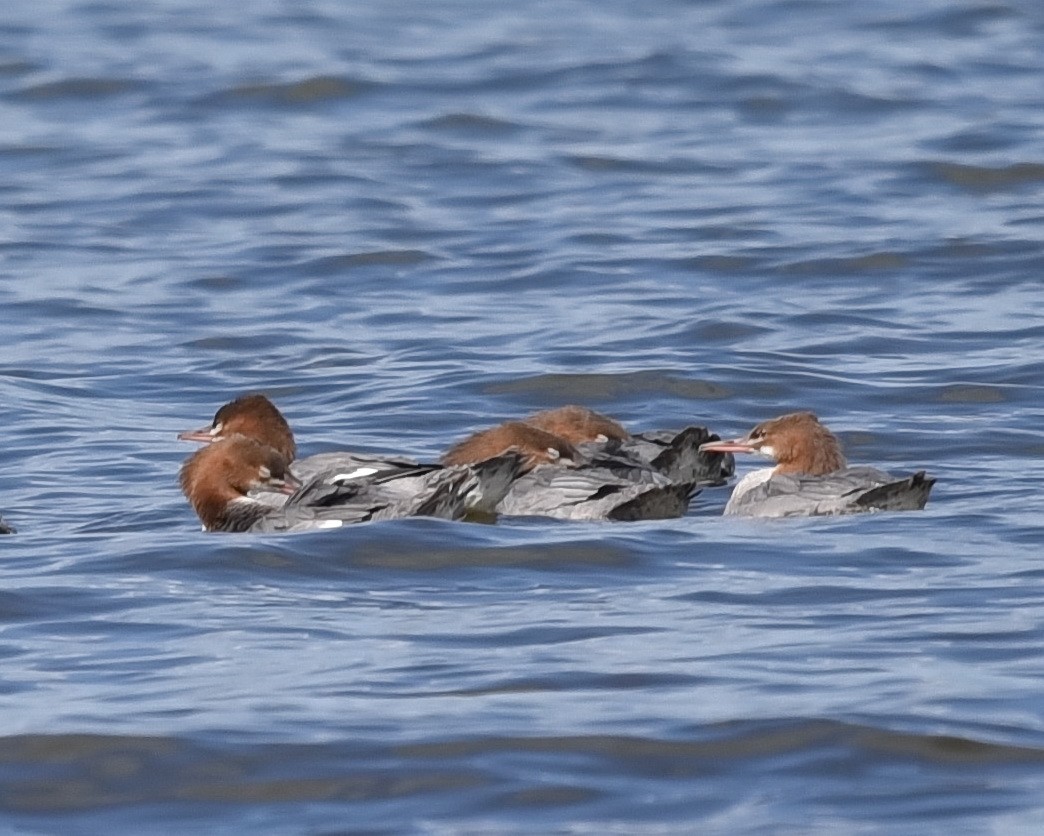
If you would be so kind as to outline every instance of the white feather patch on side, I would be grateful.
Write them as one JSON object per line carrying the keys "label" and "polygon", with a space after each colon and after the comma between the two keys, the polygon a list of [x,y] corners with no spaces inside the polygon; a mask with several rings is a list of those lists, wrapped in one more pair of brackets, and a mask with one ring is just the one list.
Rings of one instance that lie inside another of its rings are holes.
{"label": "white feather patch on side", "polygon": [[768,481],[774,474],[776,468],[763,468],[751,472],[747,474],[737,483],[729,500],[726,506],[725,513],[729,512],[730,506],[734,507],[742,496],[749,491]]}
{"label": "white feather patch on side", "polygon": [[365,477],[379,472],[378,468],[363,466],[346,473],[338,474],[331,479],[332,482],[340,482]]}

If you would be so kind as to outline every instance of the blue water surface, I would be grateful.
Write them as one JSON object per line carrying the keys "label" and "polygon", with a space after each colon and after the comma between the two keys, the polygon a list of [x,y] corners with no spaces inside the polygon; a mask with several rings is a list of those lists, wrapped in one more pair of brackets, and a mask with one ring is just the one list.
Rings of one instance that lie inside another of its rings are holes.
{"label": "blue water surface", "polygon": [[[1044,10],[1029,0],[844,3],[765,0],[542,2],[263,0],[256,2],[9,0],[0,15],[0,469],[0,510],[19,533],[0,538],[0,830],[30,833],[691,833],[1037,833],[1044,818],[1044,573],[1041,516],[1044,319]],[[579,401],[639,429],[704,424],[727,436],[784,411],[812,408],[841,436],[850,459],[905,473],[924,468],[939,480],[925,512],[769,522],[720,517],[729,489],[704,491],[684,519],[624,525],[507,518],[493,526],[415,519],[288,537],[205,534],[177,487],[177,468],[190,451],[174,434],[207,422],[226,399],[265,390],[292,421],[302,454],[348,448],[432,458],[470,431],[535,409]]]}

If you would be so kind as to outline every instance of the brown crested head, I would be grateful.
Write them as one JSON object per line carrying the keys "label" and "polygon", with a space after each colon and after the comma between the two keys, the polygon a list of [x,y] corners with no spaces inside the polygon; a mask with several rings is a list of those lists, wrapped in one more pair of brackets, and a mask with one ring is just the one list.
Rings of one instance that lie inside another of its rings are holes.
{"label": "brown crested head", "polygon": [[618,440],[622,441],[631,438],[630,433],[614,419],[579,405],[568,405],[562,407],[538,412],[523,419],[524,423],[555,435],[574,445],[592,441]]}
{"label": "brown crested head", "polygon": [[289,464],[283,456],[275,450],[247,437],[237,435],[220,439],[200,449],[183,464],[179,477],[181,489],[207,529],[221,528],[229,503],[245,497],[250,490],[265,490],[290,494],[301,484],[289,471]]}
{"label": "brown crested head", "polygon": [[476,464],[513,450],[523,456],[523,470],[527,471],[540,464],[556,462],[576,462],[580,456],[572,444],[558,436],[523,422],[511,421],[476,433],[455,445],[442,457],[442,463],[449,465],[459,465]]}
{"label": "brown crested head", "polygon": [[750,450],[770,456],[776,460],[778,473],[825,475],[844,468],[847,464],[837,437],[810,412],[795,412],[765,421],[754,427],[746,437],[738,442],[747,445]]}
{"label": "brown crested head", "polygon": [[296,457],[296,446],[292,431],[283,415],[267,397],[259,393],[251,393],[237,398],[218,409],[210,426],[179,434],[178,439],[207,442],[241,434],[277,451],[289,462]]}

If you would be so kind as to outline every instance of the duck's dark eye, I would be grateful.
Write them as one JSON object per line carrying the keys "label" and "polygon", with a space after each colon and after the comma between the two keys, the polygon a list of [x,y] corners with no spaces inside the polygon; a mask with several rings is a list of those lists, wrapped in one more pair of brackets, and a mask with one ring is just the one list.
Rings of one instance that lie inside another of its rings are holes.
{"label": "duck's dark eye", "polygon": [[764,436],[764,430],[758,427],[751,431],[749,438],[752,441],[761,440]]}

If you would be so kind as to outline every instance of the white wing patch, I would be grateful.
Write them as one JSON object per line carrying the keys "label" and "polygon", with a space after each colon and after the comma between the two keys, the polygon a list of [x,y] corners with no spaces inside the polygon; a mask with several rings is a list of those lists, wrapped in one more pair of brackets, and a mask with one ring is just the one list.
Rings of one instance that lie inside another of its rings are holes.
{"label": "white wing patch", "polygon": [[365,477],[379,472],[378,468],[363,466],[349,472],[335,475],[331,481],[336,482],[346,481]]}

